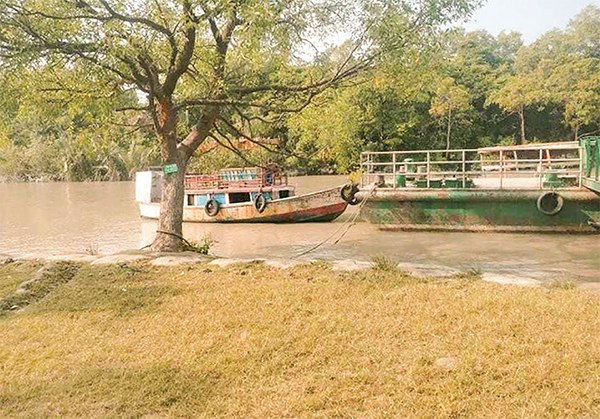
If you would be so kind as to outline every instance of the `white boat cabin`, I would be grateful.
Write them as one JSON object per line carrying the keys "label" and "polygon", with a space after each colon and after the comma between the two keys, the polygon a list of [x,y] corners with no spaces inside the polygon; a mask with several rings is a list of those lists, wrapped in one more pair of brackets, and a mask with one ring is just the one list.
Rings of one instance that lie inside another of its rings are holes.
{"label": "white boat cabin", "polygon": [[[215,175],[204,175],[190,174],[185,176],[185,194],[184,207],[205,207],[209,200],[215,200],[221,208],[233,205],[252,204],[260,193],[266,201],[278,200],[295,196],[295,190],[293,186],[288,185],[287,177],[271,170],[256,167],[250,168],[222,169]],[[152,172],[138,172],[136,179],[136,198],[138,202],[149,203],[160,203],[161,195],[162,172],[154,171]]]}

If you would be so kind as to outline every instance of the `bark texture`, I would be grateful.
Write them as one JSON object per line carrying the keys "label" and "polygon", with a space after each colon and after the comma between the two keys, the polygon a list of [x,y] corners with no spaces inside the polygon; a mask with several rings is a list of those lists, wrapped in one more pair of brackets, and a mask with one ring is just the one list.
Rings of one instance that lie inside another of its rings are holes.
{"label": "bark texture", "polygon": [[184,199],[184,188],[185,168],[187,161],[182,160],[178,165],[178,171],[175,173],[163,175],[161,206],[160,207],[160,216],[158,221],[157,232],[155,239],[151,246],[151,250],[163,252],[176,252],[181,251],[183,247],[182,234],[183,211]]}

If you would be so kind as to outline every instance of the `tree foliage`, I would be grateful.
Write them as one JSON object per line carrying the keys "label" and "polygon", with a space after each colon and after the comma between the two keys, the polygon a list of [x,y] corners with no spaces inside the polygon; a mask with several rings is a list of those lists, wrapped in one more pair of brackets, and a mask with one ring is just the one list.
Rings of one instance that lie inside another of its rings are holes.
{"label": "tree foliage", "polygon": [[450,149],[451,130],[452,126],[456,119],[460,119],[461,115],[471,108],[469,91],[464,87],[460,86],[456,86],[452,78],[448,77],[439,81],[438,87],[435,90],[431,105],[429,112],[433,115],[442,118],[447,127],[446,150]]}

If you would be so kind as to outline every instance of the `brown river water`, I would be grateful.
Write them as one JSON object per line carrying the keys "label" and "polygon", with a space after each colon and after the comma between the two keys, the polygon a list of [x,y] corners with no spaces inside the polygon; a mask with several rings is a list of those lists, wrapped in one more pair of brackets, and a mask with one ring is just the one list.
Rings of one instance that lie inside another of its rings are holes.
{"label": "brown river water", "polygon": [[[300,259],[350,260],[369,261],[376,255],[384,254],[390,258],[404,264],[426,267],[465,270],[475,269],[484,272],[503,272],[534,277],[563,276],[575,277],[587,281],[600,281],[600,236],[479,233],[416,232],[382,232],[369,223],[361,222],[353,226],[337,244],[332,243],[345,229],[345,224],[358,210],[352,206],[336,221],[329,223],[277,224],[184,224],[184,237],[199,240],[207,234],[217,241],[210,250],[212,254],[223,257],[248,258],[292,258],[324,241],[337,231],[333,238]],[[112,183],[24,183],[0,184],[0,255],[38,257],[71,253],[82,253],[92,247],[103,254],[139,248],[151,242],[156,228],[155,221],[140,218],[135,198],[135,185],[131,182]],[[344,176],[309,176],[289,179],[297,188],[298,195],[346,183]]]}

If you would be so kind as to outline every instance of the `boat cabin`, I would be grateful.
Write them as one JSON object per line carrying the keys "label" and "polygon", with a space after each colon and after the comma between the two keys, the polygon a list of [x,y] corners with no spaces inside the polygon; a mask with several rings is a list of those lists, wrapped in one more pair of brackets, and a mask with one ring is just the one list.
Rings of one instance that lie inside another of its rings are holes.
{"label": "boat cabin", "polygon": [[254,202],[259,193],[268,201],[288,198],[294,196],[294,187],[288,184],[287,177],[268,169],[256,167],[250,168],[221,169],[216,175],[185,175],[185,207],[205,207],[209,200],[215,200],[221,207],[239,204],[249,204]]}

